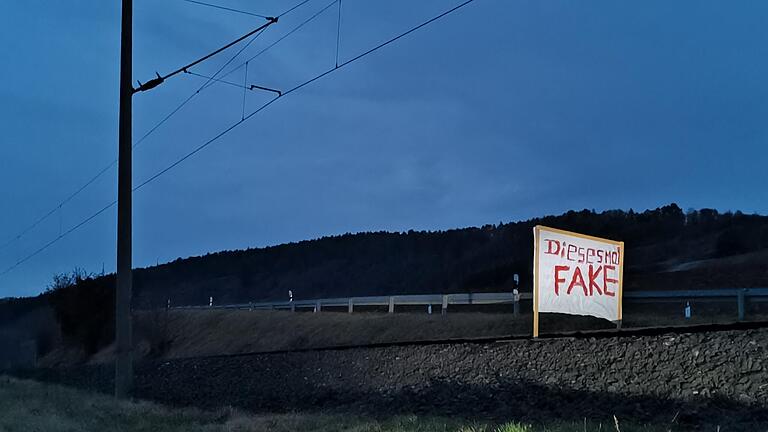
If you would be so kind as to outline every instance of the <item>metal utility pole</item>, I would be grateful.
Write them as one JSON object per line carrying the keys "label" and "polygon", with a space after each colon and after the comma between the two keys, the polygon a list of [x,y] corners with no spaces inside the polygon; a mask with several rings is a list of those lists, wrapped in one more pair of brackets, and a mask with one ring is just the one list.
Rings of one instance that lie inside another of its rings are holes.
{"label": "metal utility pole", "polygon": [[127,398],[133,389],[133,363],[131,309],[132,287],[132,96],[133,92],[132,81],[132,0],[122,0],[121,47],[120,74],[118,184],[117,247],[116,327],[115,394],[116,398]]}

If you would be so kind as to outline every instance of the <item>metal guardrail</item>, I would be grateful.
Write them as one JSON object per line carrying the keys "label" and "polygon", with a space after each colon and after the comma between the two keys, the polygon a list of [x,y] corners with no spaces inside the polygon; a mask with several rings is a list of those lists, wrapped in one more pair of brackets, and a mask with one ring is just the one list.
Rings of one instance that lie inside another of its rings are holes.
{"label": "metal guardrail", "polygon": [[[336,298],[274,302],[242,303],[238,304],[223,305],[177,306],[172,309],[238,309],[261,310],[292,310],[304,308],[314,308],[318,311],[325,307],[347,307],[351,313],[355,306],[365,307],[378,306],[389,306],[390,312],[394,312],[394,306],[415,306],[442,305],[445,309],[449,305],[462,305],[507,304],[515,302],[514,294],[510,292],[502,293],[471,293],[379,296]],[[532,297],[531,293],[523,293],[518,296],[522,300],[530,300]]]}
{"label": "metal guardrail", "polygon": [[[253,310],[281,310],[312,309],[318,313],[325,307],[347,307],[349,314],[353,312],[355,307],[388,307],[389,313],[394,313],[396,306],[420,306],[441,305],[441,313],[446,314],[449,305],[472,305],[513,304],[515,313],[519,314],[519,300],[532,300],[532,293],[520,293],[517,300],[512,292],[500,293],[469,293],[447,294],[405,295],[334,298],[273,302],[244,303],[224,305],[176,306],[171,309],[230,309]],[[736,301],[739,319],[744,320],[747,300],[764,302],[768,301],[768,288],[731,288],[729,289],[660,291],[645,291],[625,292],[623,296],[624,302],[674,302],[707,299],[720,302],[729,297]]]}

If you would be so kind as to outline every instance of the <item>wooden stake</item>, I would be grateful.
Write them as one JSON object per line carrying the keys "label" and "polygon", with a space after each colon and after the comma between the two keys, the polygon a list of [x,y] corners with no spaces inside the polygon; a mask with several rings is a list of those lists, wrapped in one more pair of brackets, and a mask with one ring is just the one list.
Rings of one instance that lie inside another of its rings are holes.
{"label": "wooden stake", "polygon": [[539,333],[539,317],[538,304],[539,300],[538,285],[538,259],[539,237],[540,231],[537,225],[534,229],[534,263],[533,286],[533,337],[538,339]]}
{"label": "wooden stake", "polygon": [[[618,320],[620,323],[623,319],[623,278],[624,261],[625,249],[624,242],[620,242],[620,252],[619,257],[620,261],[619,266],[619,278],[618,301]],[[619,323],[619,328],[621,328],[620,325]]]}

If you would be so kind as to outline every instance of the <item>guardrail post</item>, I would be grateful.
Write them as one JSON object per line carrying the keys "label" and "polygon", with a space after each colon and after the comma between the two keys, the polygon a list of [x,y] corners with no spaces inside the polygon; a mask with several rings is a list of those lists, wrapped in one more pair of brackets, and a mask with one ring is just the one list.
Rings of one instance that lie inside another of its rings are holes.
{"label": "guardrail post", "polygon": [[513,276],[513,291],[512,289],[513,297],[513,314],[514,318],[518,318],[520,313],[519,306],[520,297],[519,290],[519,273],[515,273]]}
{"label": "guardrail post", "polygon": [[348,313],[352,314],[353,312],[353,298],[350,297],[348,301]]}
{"label": "guardrail post", "polygon": [[391,295],[389,298],[389,308],[388,312],[390,313],[394,313],[395,304],[393,295],[392,297]]}
{"label": "guardrail post", "polygon": [[442,306],[441,313],[442,315],[446,315],[447,314],[448,304],[448,297],[447,295],[443,295],[442,298]]}
{"label": "guardrail post", "polygon": [[737,292],[738,321],[743,321],[745,318],[745,291],[746,290],[742,289]]}
{"label": "guardrail post", "polygon": [[513,314],[514,318],[518,318],[520,313],[520,306],[519,302],[520,298],[519,292],[516,288],[514,289],[513,290]]}

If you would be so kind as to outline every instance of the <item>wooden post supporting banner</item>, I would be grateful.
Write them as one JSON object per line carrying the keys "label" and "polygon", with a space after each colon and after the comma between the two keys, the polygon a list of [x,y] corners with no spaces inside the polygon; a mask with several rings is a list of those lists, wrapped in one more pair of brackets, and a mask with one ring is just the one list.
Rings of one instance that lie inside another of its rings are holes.
{"label": "wooden post supporting banner", "polygon": [[619,251],[620,251],[619,256],[620,263],[619,264],[619,271],[618,304],[618,314],[617,329],[621,330],[622,326],[623,316],[623,279],[624,281],[623,272],[624,265],[625,247],[624,242],[620,242]]}
{"label": "wooden post supporting banner", "polygon": [[539,301],[538,286],[539,278],[538,274],[539,270],[538,265],[538,260],[539,238],[540,232],[538,226],[534,228],[534,264],[533,287],[533,337],[538,339],[539,333],[539,314],[538,307]]}

